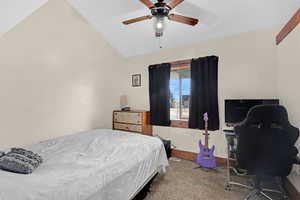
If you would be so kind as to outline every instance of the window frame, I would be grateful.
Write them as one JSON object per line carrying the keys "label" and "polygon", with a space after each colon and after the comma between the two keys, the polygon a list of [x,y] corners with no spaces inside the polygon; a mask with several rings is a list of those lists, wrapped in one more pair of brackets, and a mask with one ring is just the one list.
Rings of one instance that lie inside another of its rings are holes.
{"label": "window frame", "polygon": [[[176,70],[191,69],[191,60],[183,60],[181,61],[177,61],[169,63],[171,64],[171,71]],[[171,120],[171,122],[170,127],[179,128],[188,128],[188,119],[186,120],[180,119],[182,120]]]}

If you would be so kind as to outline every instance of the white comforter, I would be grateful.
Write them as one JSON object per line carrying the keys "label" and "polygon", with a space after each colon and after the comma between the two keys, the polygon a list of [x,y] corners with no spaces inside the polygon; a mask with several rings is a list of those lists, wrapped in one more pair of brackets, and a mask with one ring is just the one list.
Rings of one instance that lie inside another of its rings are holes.
{"label": "white comforter", "polygon": [[27,175],[23,175],[6,172],[0,170],[0,200],[105,200],[127,200],[145,181],[155,170],[165,168],[168,164],[162,142],[157,138],[124,132],[108,130],[96,130],[47,141],[28,147],[29,149],[42,155],[44,162],[33,174]]}

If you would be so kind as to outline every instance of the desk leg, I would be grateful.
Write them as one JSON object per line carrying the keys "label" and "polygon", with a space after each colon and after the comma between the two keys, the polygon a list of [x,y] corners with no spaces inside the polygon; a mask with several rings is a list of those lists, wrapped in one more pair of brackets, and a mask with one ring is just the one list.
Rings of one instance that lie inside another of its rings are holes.
{"label": "desk leg", "polygon": [[236,182],[232,181],[231,176],[231,171],[230,173],[231,168],[230,163],[230,148],[228,144],[227,145],[227,175],[226,180],[227,178],[225,185],[225,190],[230,191],[232,187],[232,186],[236,186],[246,188],[251,190],[252,189],[254,188],[250,186],[249,186]]}
{"label": "desk leg", "polygon": [[231,183],[230,185],[231,181],[230,166],[230,159],[229,161],[230,157],[229,152],[230,151],[228,143],[227,144],[227,159],[226,163],[227,167],[227,175],[226,180],[227,178],[225,185],[225,190],[229,190],[227,191],[231,190]]}

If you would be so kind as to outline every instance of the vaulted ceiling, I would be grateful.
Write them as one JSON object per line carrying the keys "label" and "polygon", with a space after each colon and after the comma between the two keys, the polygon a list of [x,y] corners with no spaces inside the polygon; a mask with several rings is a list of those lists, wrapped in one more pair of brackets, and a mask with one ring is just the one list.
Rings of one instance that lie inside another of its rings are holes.
{"label": "vaulted ceiling", "polygon": [[[300,6],[300,0],[205,0],[186,0],[176,8],[173,12],[201,19],[197,27],[193,27],[174,22],[168,21],[165,33],[162,42],[164,48],[168,48],[195,43],[206,40],[231,35],[242,32],[246,32],[264,28],[272,27],[286,23],[291,16]],[[106,39],[125,56],[130,56],[147,53],[159,50],[159,44],[157,40],[154,36],[153,26],[150,20],[126,26],[120,23],[124,20],[149,14],[149,10],[137,0],[111,0],[107,1],[91,0],[68,0],[72,5],[77,8],[82,15],[91,23],[95,25],[98,31],[101,32]]]}
{"label": "vaulted ceiling", "polygon": [[49,0],[0,0],[0,35],[8,31],[23,20],[30,15],[38,8],[48,1]]}
{"label": "vaulted ceiling", "polygon": [[[194,27],[170,21],[168,21],[165,33],[161,42],[164,48],[169,48],[196,43],[202,41],[232,35],[243,32],[254,31],[254,30],[268,28],[284,24],[300,6],[300,0],[201,0],[186,0],[172,12],[200,19],[200,23]],[[70,4],[78,10],[80,14],[100,32],[111,44],[114,47],[124,56],[131,56],[149,53],[155,51],[159,51],[159,43],[154,36],[153,26],[150,20],[126,26],[120,22],[129,19],[150,14],[150,10],[137,0],[67,0]],[[36,9],[48,1],[46,0],[28,0],[24,1],[16,0],[1,0],[0,5],[0,34],[7,31],[28,16]]]}

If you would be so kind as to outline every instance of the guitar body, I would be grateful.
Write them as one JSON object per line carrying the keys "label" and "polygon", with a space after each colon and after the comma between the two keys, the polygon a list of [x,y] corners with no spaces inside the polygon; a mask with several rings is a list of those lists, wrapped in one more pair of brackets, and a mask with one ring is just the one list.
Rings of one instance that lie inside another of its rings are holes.
{"label": "guitar body", "polygon": [[205,147],[201,142],[201,139],[199,142],[200,153],[198,155],[197,160],[197,164],[202,167],[207,168],[212,168],[212,169],[216,168],[216,159],[214,155],[215,147],[214,145],[211,149],[208,148],[207,150]]}
{"label": "guitar body", "polygon": [[203,134],[205,137],[205,145],[202,144],[201,140],[199,141],[199,145],[200,151],[197,158],[197,164],[202,167],[207,168],[212,168],[212,169],[216,168],[216,159],[214,155],[215,150],[215,146],[214,146],[211,148],[209,148],[208,139],[209,141],[208,124],[208,115],[209,114],[205,113],[203,118],[205,122],[205,133]]}

